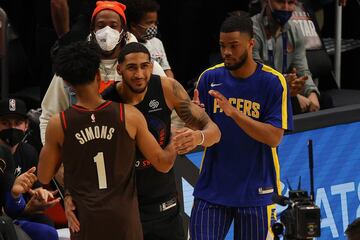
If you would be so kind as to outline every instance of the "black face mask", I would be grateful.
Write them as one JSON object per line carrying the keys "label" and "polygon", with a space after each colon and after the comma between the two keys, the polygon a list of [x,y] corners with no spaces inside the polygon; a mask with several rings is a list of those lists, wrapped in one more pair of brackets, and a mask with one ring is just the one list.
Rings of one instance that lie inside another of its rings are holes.
{"label": "black face mask", "polygon": [[271,13],[273,18],[282,26],[286,24],[291,17],[292,15],[292,11],[278,10],[273,10]]}
{"label": "black face mask", "polygon": [[12,147],[21,142],[23,139],[25,135],[24,131],[14,128],[8,128],[10,129],[5,129],[0,131],[0,139],[4,141],[6,143],[11,147]]}

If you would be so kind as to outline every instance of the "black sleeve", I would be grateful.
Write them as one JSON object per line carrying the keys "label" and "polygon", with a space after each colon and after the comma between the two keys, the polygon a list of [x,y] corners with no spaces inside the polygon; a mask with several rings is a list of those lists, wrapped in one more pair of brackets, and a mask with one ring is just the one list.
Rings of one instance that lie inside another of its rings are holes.
{"label": "black sleeve", "polygon": [[115,102],[124,103],[123,99],[121,97],[118,93],[116,89],[116,84],[120,83],[118,82],[116,82],[110,86],[106,89],[104,91],[101,95],[104,100],[109,100]]}
{"label": "black sleeve", "polygon": [[14,172],[15,168],[11,153],[9,149],[5,146],[0,144],[0,210],[3,205],[5,201],[5,193],[11,190],[15,177],[14,176]]}

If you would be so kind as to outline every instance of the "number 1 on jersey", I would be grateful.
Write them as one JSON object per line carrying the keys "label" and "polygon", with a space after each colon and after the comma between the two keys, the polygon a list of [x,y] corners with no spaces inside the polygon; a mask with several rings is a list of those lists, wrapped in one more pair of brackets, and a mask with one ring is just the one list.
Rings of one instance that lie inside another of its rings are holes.
{"label": "number 1 on jersey", "polygon": [[98,152],[96,156],[94,158],[94,162],[96,163],[98,178],[99,185],[99,189],[106,189],[107,187],[107,182],[105,168],[104,157],[103,152]]}

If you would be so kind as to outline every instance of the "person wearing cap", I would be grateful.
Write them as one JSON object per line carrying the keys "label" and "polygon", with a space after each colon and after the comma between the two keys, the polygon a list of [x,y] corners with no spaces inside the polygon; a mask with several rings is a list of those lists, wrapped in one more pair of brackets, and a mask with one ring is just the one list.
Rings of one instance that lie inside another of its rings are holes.
{"label": "person wearing cap", "polygon": [[[93,41],[98,44],[102,51],[101,61],[99,69],[99,77],[101,81],[99,93],[103,92],[108,87],[115,81],[121,81],[122,77],[116,72],[117,58],[123,46],[129,42],[137,42],[136,37],[127,31],[126,24],[126,17],[125,12],[126,6],[116,1],[98,1],[91,17],[89,41]],[[42,113],[40,117],[40,128],[42,143],[45,141],[45,132],[47,124],[51,116],[64,110],[76,102],[76,94],[72,88],[64,83],[61,77],[54,75],[49,87],[41,103]],[[165,76],[165,74],[160,65],[156,62],[154,62],[154,66],[153,73],[158,75]]]}
{"label": "person wearing cap", "polygon": [[29,185],[18,191],[12,191],[6,195],[6,202],[11,203],[16,202],[16,204],[9,204],[5,205],[5,210],[8,215],[16,220],[16,223],[33,239],[58,239],[56,231],[51,220],[44,215],[43,211],[59,202],[60,198],[54,198],[54,193],[42,188],[41,184],[33,179],[32,181],[22,180],[25,175],[34,175],[38,161],[38,154],[34,148],[29,144],[25,142],[26,138],[26,133],[28,129],[28,123],[26,105],[22,100],[16,99],[4,99],[0,101],[0,145],[9,149],[13,157],[15,183],[19,181],[27,183]]}
{"label": "person wearing cap", "polygon": [[[18,240],[31,240],[28,235],[15,224],[13,222],[10,218],[4,215],[2,211],[3,207],[7,208],[11,207],[16,208],[20,208],[18,199],[22,197],[21,193],[25,192],[29,185],[31,185],[36,178],[36,176],[32,173],[26,173],[18,177],[15,182],[14,171],[14,166],[11,153],[9,149],[5,146],[0,144],[0,222],[3,224],[7,222],[7,227],[3,225],[0,233],[0,237],[12,239],[14,238],[15,233]],[[10,194],[15,196],[9,199],[6,197]],[[7,228],[4,232],[3,227]]]}

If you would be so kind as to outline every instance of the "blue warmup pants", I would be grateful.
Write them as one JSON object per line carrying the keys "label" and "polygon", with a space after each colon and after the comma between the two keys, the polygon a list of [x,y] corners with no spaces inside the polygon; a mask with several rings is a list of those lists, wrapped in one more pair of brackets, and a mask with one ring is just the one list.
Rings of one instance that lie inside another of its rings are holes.
{"label": "blue warmup pants", "polygon": [[260,207],[228,207],[220,205],[212,204],[206,201],[199,199],[195,199],[191,214],[189,227],[191,240],[223,240],[226,236],[233,221],[234,221],[234,240],[268,240],[273,239],[273,234],[271,231],[271,226],[276,220],[275,205],[272,205]]}

